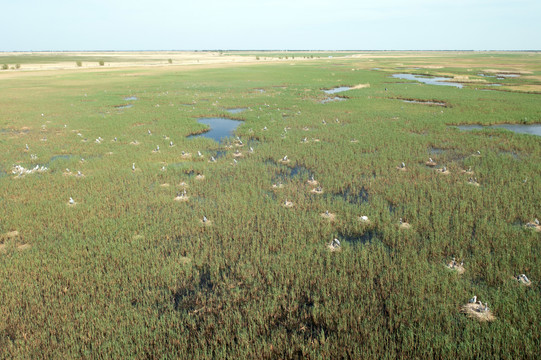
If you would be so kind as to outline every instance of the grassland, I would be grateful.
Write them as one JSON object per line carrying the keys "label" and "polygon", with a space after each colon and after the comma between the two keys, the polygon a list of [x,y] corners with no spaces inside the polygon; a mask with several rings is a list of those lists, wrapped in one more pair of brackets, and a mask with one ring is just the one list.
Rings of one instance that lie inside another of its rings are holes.
{"label": "grassland", "polygon": [[[541,215],[541,138],[495,129],[462,133],[451,124],[541,123],[540,95],[535,89],[541,76],[540,53],[410,53],[349,54],[345,57],[248,63],[231,66],[136,66],[102,70],[0,71],[0,340],[0,358],[353,358],[487,358],[539,358],[541,354],[541,233],[524,226]],[[236,131],[244,146],[232,138],[220,144],[205,138],[186,139],[188,135],[206,131],[198,117],[231,116],[225,109],[247,107],[233,118],[245,121]],[[398,72],[449,76],[464,82],[464,89],[421,84],[389,77]],[[473,295],[489,305],[494,321],[479,321],[460,311]],[[337,94],[347,100],[319,103],[329,96],[320,90],[363,84],[371,85]],[[11,172],[15,164],[28,169],[44,165],[48,170],[17,176]],[[482,77],[491,70],[522,75],[500,80]],[[463,275],[446,268],[452,257],[465,262]],[[406,103],[403,99],[429,100],[446,106]],[[336,237],[341,243],[340,251],[329,251],[328,244]],[[513,278],[525,272],[532,286],[522,284]],[[322,189],[321,195],[312,193],[311,175]],[[173,200],[185,188],[188,201]],[[424,165],[430,156],[438,165],[434,168]],[[400,219],[409,223],[409,229],[399,227]],[[243,154],[233,162],[235,148]],[[215,163],[208,160],[224,150]],[[446,165],[449,174],[436,171]],[[335,218],[322,216],[328,210]],[[476,177],[478,186],[467,181]]]}

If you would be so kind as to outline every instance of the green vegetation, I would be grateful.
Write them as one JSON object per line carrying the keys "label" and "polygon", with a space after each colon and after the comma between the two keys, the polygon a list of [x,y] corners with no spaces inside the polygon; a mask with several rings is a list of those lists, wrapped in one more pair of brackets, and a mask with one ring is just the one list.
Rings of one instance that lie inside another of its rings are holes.
{"label": "green vegetation", "polygon": [[82,61],[78,61],[80,60],[76,61],[76,66],[78,67],[82,67]]}
{"label": "green vegetation", "polygon": [[[295,61],[221,67],[150,67],[5,75],[0,73],[0,316],[0,358],[84,358],[100,356],[108,358],[316,358],[320,359],[361,358],[539,358],[541,354],[541,233],[523,226],[541,216],[541,138],[497,129],[461,132],[451,124],[541,123],[540,94],[535,89],[541,75],[540,54],[454,53],[379,53],[371,57],[302,60],[312,54],[294,53]],[[197,117],[230,116],[245,121],[236,131],[245,146],[231,138],[220,144],[205,138],[186,138],[206,130]],[[421,84],[389,77],[396,72],[469,77],[464,89]],[[487,303],[496,320],[482,323],[459,311],[473,295]],[[481,75],[487,69],[524,73],[521,77],[490,81],[505,85],[489,87]],[[371,86],[335,94],[347,100],[319,103],[330,96],[321,90],[363,84]],[[31,170],[37,165],[49,169],[19,177],[11,173],[15,164]],[[453,256],[464,261],[465,272],[461,275],[446,268]],[[446,176],[425,164],[429,157],[450,171]],[[446,106],[406,103],[402,99],[433,100]],[[533,284],[525,287],[512,277],[525,272]],[[328,244],[336,237],[341,243],[340,251],[329,251]],[[311,175],[324,193],[312,194]],[[185,188],[188,201],[173,200]],[[233,116],[225,110],[233,108],[248,108]],[[400,218],[412,225],[410,229],[399,228]],[[333,221],[321,215],[327,210],[336,216]],[[517,91],[527,84],[530,93]],[[407,171],[396,169],[404,161]],[[467,181],[477,177],[478,187]],[[461,173],[470,166],[474,174]],[[358,221],[364,214],[371,222]]]}

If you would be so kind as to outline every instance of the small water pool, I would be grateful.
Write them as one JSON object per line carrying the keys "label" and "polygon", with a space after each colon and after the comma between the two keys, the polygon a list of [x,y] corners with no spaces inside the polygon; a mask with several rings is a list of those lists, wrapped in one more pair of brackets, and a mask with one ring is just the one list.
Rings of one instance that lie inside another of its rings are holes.
{"label": "small water pool", "polygon": [[332,89],[324,90],[323,91],[327,94],[333,94],[346,91],[351,89],[351,87],[347,87],[343,86],[341,87],[337,87]]}
{"label": "small water pool", "polygon": [[214,118],[199,118],[197,123],[208,125],[210,126],[210,130],[200,134],[187,136],[190,138],[199,137],[204,137],[212,139],[218,142],[225,138],[233,136],[235,130],[242,122],[242,121],[225,118],[216,117]]}
{"label": "small water pool", "polygon": [[462,131],[479,130],[486,128],[502,128],[516,133],[533,135],[537,136],[541,136],[541,124],[534,124],[530,125],[520,124],[500,124],[496,125],[485,126],[479,125],[463,125],[455,126]]}
{"label": "small water pool", "polygon": [[232,108],[230,109],[226,109],[226,111],[232,114],[237,114],[242,112],[248,109],[246,108]]}
{"label": "small water pool", "polygon": [[459,88],[463,88],[463,85],[459,83],[447,81],[451,78],[439,77],[429,77],[420,75],[410,74],[393,74],[392,77],[395,78],[407,80],[413,80],[421,82],[427,84],[432,85],[451,86]]}

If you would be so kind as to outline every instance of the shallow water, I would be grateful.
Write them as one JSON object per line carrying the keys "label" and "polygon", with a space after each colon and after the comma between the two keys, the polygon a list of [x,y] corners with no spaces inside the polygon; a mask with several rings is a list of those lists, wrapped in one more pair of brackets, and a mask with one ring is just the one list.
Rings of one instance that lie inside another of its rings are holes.
{"label": "shallow water", "polygon": [[449,82],[449,78],[441,77],[427,77],[419,75],[409,74],[393,74],[392,77],[400,79],[409,80],[413,80],[421,82],[426,84],[433,85],[451,86],[459,88],[463,88],[463,85],[459,83]]}
{"label": "shallow water", "polygon": [[332,89],[326,90],[322,90],[327,94],[333,94],[346,91],[351,89],[351,87],[337,87]]}
{"label": "shallow water", "polygon": [[49,164],[50,164],[58,160],[68,160],[75,157],[75,155],[72,155],[67,154],[63,155],[57,155],[50,158]]}
{"label": "shallow water", "polygon": [[347,98],[338,97],[334,97],[332,98],[328,98],[320,101],[321,104],[330,103],[328,102],[345,101],[346,99]]}
{"label": "shallow water", "polygon": [[246,108],[233,108],[231,109],[226,109],[226,111],[232,114],[235,114],[240,113],[248,109]]}
{"label": "shallow water", "polygon": [[133,104],[127,104],[125,105],[120,105],[114,107],[117,109],[124,109],[133,107]]}
{"label": "shallow water", "polygon": [[139,99],[135,96],[132,96],[124,98],[125,101],[134,101]]}
{"label": "shallow water", "polygon": [[429,105],[446,106],[446,104],[441,102],[424,101],[414,100],[401,100],[406,103],[422,104]]}
{"label": "shallow water", "polygon": [[537,136],[541,136],[541,124],[526,125],[520,124],[501,124],[497,125],[486,126],[478,125],[465,125],[455,126],[462,131],[479,130],[486,128],[502,128],[516,133],[533,135]]}
{"label": "shallow water", "polygon": [[210,125],[210,130],[200,134],[187,136],[189,138],[200,137],[204,137],[212,139],[218,142],[225,138],[233,136],[234,131],[243,121],[229,119],[225,118],[201,118],[197,120],[200,124]]}

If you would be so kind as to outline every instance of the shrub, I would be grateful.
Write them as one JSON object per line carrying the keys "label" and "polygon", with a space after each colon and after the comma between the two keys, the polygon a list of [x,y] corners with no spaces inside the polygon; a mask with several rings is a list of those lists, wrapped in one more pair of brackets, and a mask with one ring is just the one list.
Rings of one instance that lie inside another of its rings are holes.
{"label": "shrub", "polygon": [[2,70],[7,70],[9,68],[8,64],[3,64],[2,66]]}
{"label": "shrub", "polygon": [[104,61],[102,60],[99,61],[99,66],[104,66]]}
{"label": "shrub", "polygon": [[81,67],[82,65],[82,61],[76,61],[76,63],[77,67]]}
{"label": "shrub", "polygon": [[169,58],[168,61],[169,64],[173,64],[171,63],[173,62],[171,58]]}
{"label": "shrub", "polygon": [[16,69],[20,69],[21,68],[21,64],[16,64],[15,68],[16,66]]}

